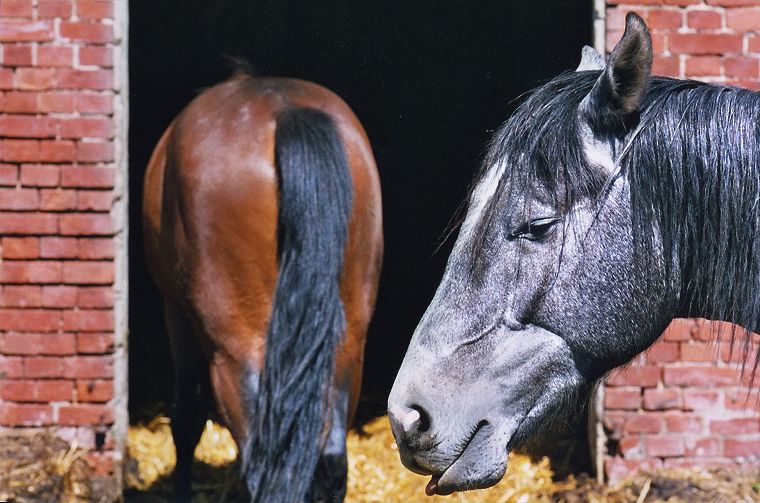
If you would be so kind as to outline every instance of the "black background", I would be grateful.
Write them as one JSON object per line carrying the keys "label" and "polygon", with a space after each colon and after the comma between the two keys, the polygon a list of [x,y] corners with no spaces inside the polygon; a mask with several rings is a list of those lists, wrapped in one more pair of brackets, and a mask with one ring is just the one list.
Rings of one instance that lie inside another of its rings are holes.
{"label": "black background", "polygon": [[375,1],[196,0],[131,0],[129,52],[130,104],[130,411],[135,421],[164,409],[171,399],[171,365],[163,330],[160,299],[146,272],[142,250],[140,212],[143,173],[152,148],[169,122],[200,90],[225,78],[230,72],[222,54],[246,57],[260,74],[303,78],[327,86],[347,101],[362,122],[373,145],[382,183],[384,212],[385,258],[376,313],[369,332],[362,400],[357,420],[362,421],[384,412],[386,398],[413,331],[434,292],[453,241],[449,240],[436,254],[432,253],[448,222],[463,199],[491,132],[510,115],[516,97],[540,82],[577,65],[581,46],[592,41],[592,0],[411,0]]}

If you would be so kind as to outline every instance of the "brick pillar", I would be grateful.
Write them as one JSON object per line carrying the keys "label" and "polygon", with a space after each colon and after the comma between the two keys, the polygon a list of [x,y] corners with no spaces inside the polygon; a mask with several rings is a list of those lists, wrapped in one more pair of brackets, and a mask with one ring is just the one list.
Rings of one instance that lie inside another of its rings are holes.
{"label": "brick pillar", "polygon": [[[727,342],[715,343],[716,335],[708,324],[692,320],[677,320],[654,346],[626,369],[614,373],[607,379],[600,396],[601,422],[606,438],[606,448],[600,453],[606,474],[612,479],[618,479],[640,468],[695,466],[760,466],[760,404],[758,400],[759,380],[750,388],[746,373],[742,379],[740,368],[741,353],[738,349],[731,354]],[[760,83],[760,0],[631,0],[630,2],[610,1],[606,2],[606,51],[610,51],[623,34],[625,13],[633,10],[644,18],[651,29],[655,54],[654,73],[663,75],[758,88]],[[728,341],[730,326],[723,332],[723,340]],[[757,338],[749,351],[757,351]],[[755,359],[749,359],[750,369]]]}
{"label": "brick pillar", "polygon": [[86,459],[119,490],[121,453],[126,425],[126,368],[124,346],[126,330],[126,107],[126,0],[0,0],[0,435],[13,435],[27,429],[48,428],[60,437],[91,450]]}

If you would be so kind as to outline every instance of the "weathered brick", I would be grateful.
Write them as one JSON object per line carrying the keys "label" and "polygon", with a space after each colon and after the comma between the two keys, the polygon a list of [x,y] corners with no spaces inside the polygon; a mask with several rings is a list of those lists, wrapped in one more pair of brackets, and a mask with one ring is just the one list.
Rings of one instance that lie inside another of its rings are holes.
{"label": "weathered brick", "polygon": [[76,238],[60,237],[43,237],[40,241],[40,255],[44,258],[61,258],[65,259],[76,258],[78,257],[78,243]]}
{"label": "weathered brick", "polygon": [[84,211],[109,211],[113,204],[114,197],[112,191],[94,190],[80,190],[78,193],[78,209]]}
{"label": "weathered brick", "polygon": [[65,358],[65,368],[62,375],[67,378],[82,379],[113,379],[113,357],[109,355],[103,356],[88,356],[78,355],[74,357]]}
{"label": "weathered brick", "polygon": [[669,46],[672,52],[680,54],[716,54],[718,55],[736,53],[740,53],[742,49],[742,35],[738,34],[718,33],[671,33],[669,36]]}
{"label": "weathered brick", "polygon": [[676,413],[665,417],[667,431],[674,433],[698,433],[702,431],[703,427],[703,420],[699,415],[693,414],[686,414]]}
{"label": "weathered brick", "polygon": [[78,290],[79,295],[78,302],[78,306],[81,308],[100,309],[113,307],[113,289],[109,287],[83,287]]}
{"label": "weathered brick", "polygon": [[66,19],[70,17],[72,13],[72,4],[70,0],[39,0],[38,14],[40,18],[53,18],[58,17]]}
{"label": "weathered brick", "polygon": [[3,0],[0,4],[0,17],[9,18],[9,17],[24,18],[31,18],[33,13],[33,4],[32,0]]}
{"label": "weathered brick", "polygon": [[39,260],[41,261],[3,261],[0,265],[0,283],[7,284],[25,284],[48,283],[59,283],[62,279],[62,267],[60,262]]}
{"label": "weathered brick", "polygon": [[54,29],[52,24],[48,21],[14,20],[0,19],[0,42],[43,41],[53,40],[54,36]]}
{"label": "weathered brick", "polygon": [[605,391],[604,398],[604,406],[608,409],[618,409],[637,410],[641,404],[641,392],[640,388],[628,389],[620,389],[610,388]]}
{"label": "weathered brick", "polygon": [[716,385],[735,385],[739,383],[739,370],[732,368],[690,367],[684,367],[680,368],[665,368],[663,372],[663,379],[666,386],[710,387]]}
{"label": "weathered brick", "polygon": [[115,170],[111,168],[92,166],[64,167],[61,185],[64,187],[95,188],[113,188],[115,177]]}
{"label": "weathered brick", "polygon": [[681,394],[679,389],[645,389],[644,394],[643,405],[646,410],[663,410],[680,408],[681,404]]}
{"label": "weathered brick", "polygon": [[42,286],[42,302],[45,307],[54,308],[71,308],[77,306],[78,293],[77,288],[73,286],[52,285]]}
{"label": "weathered brick", "polygon": [[112,399],[114,395],[113,384],[113,380],[81,380],[76,382],[77,396],[77,400],[81,402],[106,402]]}
{"label": "weathered brick", "polygon": [[[32,66],[32,44],[4,44],[2,48],[3,60],[3,65],[7,67],[22,66]],[[0,10],[2,7],[2,3],[0,3]]]}
{"label": "weathered brick", "polygon": [[10,237],[2,238],[2,257],[5,259],[33,259],[39,257],[39,240],[35,237],[26,237],[20,238]]}
{"label": "weathered brick", "polygon": [[67,214],[61,215],[59,227],[61,235],[68,236],[108,235],[114,234],[114,226],[112,218],[109,214],[87,213],[81,214]]}
{"label": "weathered brick", "polygon": [[114,319],[112,310],[91,310],[82,309],[75,311],[63,311],[63,326],[64,330],[88,332],[96,332],[109,331],[114,329]]}
{"label": "weathered brick", "polygon": [[44,211],[68,211],[77,209],[78,203],[77,193],[75,190],[57,189],[41,189],[39,196],[39,208]]}
{"label": "weathered brick", "polygon": [[22,185],[34,187],[57,187],[60,181],[60,167],[53,165],[39,165],[25,164],[21,166],[20,179]]}
{"label": "weathered brick", "polygon": [[58,378],[63,377],[64,359],[60,357],[40,356],[33,357],[24,357],[24,376],[28,378]]}
{"label": "weathered brick", "polygon": [[112,333],[79,333],[77,336],[77,352],[81,354],[101,354],[113,352],[114,341]]}
{"label": "weathered brick", "polygon": [[655,457],[675,457],[682,456],[685,451],[683,440],[680,436],[670,436],[659,435],[655,436],[649,436],[644,439],[646,452],[648,456]]}
{"label": "weathered brick", "polygon": [[66,426],[108,425],[113,423],[113,410],[110,406],[102,405],[73,405],[69,406],[61,406],[59,410],[59,424]]}
{"label": "weathered brick", "polygon": [[114,41],[113,25],[96,22],[62,22],[60,28],[61,36],[76,42],[85,42],[98,44],[102,44]]}
{"label": "weathered brick", "polygon": [[74,59],[73,56],[74,52],[72,47],[64,47],[56,45],[40,45],[37,50],[37,65],[44,67],[72,67]]}
{"label": "weathered brick", "polygon": [[53,414],[52,407],[48,405],[26,404],[4,403],[0,403],[0,424],[7,426],[44,426],[52,423]]}
{"label": "weathered brick", "polygon": [[746,418],[737,418],[724,420],[714,419],[710,421],[710,432],[714,434],[723,435],[741,435],[753,433],[760,433],[760,418],[754,417],[748,417]]}
{"label": "weathered brick", "polygon": [[640,413],[627,419],[623,431],[626,433],[658,433],[662,431],[664,427],[664,420],[661,414],[647,413]]}
{"label": "weathered brick", "polygon": [[52,234],[57,232],[58,219],[56,215],[47,213],[36,213],[22,214],[10,212],[0,212],[0,234],[11,235],[23,235]]}
{"label": "weathered brick", "polygon": [[678,343],[674,342],[663,341],[661,340],[652,345],[646,352],[646,361],[655,363],[672,362],[678,360],[679,352]]}
{"label": "weathered brick", "polygon": [[109,284],[113,283],[115,270],[113,262],[65,262],[63,265],[63,282],[69,284]]}
{"label": "weathered brick", "polygon": [[724,455],[731,457],[752,457],[756,459],[760,456],[760,439],[726,439],[724,443]]}
{"label": "weathered brick", "polygon": [[722,27],[723,21],[722,15],[719,11],[711,10],[695,10],[687,12],[687,24],[690,28],[699,29],[718,29]]}
{"label": "weathered brick", "polygon": [[[34,285],[4,285],[0,294],[0,298],[2,302],[2,307],[16,307],[21,308],[42,307],[42,290],[40,286]],[[6,344],[9,342],[6,339]]]}
{"label": "weathered brick", "polygon": [[658,366],[650,365],[645,366],[630,366],[614,370],[606,379],[606,383],[610,386],[628,386],[655,387],[660,380],[661,370]]}
{"label": "weathered brick", "polygon": [[37,113],[38,109],[37,103],[39,94],[35,92],[19,92],[13,91],[5,94],[4,109],[7,113],[30,114]]}

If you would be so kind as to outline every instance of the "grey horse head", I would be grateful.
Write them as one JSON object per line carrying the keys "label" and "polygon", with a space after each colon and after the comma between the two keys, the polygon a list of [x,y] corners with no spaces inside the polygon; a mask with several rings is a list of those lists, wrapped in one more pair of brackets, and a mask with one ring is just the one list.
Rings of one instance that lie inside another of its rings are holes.
{"label": "grey horse head", "polygon": [[[654,342],[674,316],[705,313],[730,319],[735,312],[712,310],[699,294],[709,289],[685,274],[705,270],[705,282],[716,275],[715,267],[697,242],[707,220],[688,201],[711,183],[719,190],[730,191],[729,183],[709,173],[704,153],[734,132],[746,145],[757,145],[757,126],[733,128],[721,117],[748,117],[757,124],[758,98],[749,92],[649,76],[652,62],[651,38],[642,19],[629,13],[625,33],[605,65],[600,55],[588,47],[577,72],[561,75],[533,93],[496,135],[470,197],[468,210],[438,290],[414,333],[389,398],[389,414],[403,464],[415,472],[432,476],[427,492],[441,494],[493,485],[505,474],[508,451],[527,445],[586,396],[590,387],[610,369],[625,363]],[[724,224],[741,228],[748,217],[757,226],[757,208],[725,196],[726,204],[736,204],[736,220]],[[748,237],[749,246],[737,242],[739,261],[758,260],[758,237]],[[698,100],[704,101],[710,120],[683,124]],[[743,183],[757,195],[757,151],[754,158],[741,153],[754,167]],[[759,302],[754,294],[747,310],[746,326],[756,323]],[[728,166],[730,151],[716,154]],[[698,183],[690,180],[698,175],[705,179]],[[756,276],[758,266],[747,265]]]}

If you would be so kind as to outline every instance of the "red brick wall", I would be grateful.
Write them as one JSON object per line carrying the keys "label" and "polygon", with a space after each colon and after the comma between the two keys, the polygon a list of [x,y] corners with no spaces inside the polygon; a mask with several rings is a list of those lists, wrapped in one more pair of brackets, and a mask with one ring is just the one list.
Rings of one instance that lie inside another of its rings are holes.
{"label": "red brick wall", "polygon": [[[122,1],[112,0],[0,0],[0,426],[2,435],[16,434],[22,429],[56,426],[57,435],[94,450],[87,457],[101,473],[110,474],[119,460],[126,403],[122,395],[124,363],[117,357],[122,334],[125,236],[123,151],[122,92],[124,80],[114,66],[120,62],[126,14],[122,15]],[[105,433],[105,445],[96,447],[96,432]]]}
{"label": "red brick wall", "polygon": [[[602,422],[607,438],[607,447],[604,460],[606,475],[617,480],[634,469],[699,465],[760,466],[760,378],[750,390],[747,375],[740,376],[740,351],[730,354],[728,343],[716,344],[708,324],[689,320],[678,320],[658,342],[627,369],[610,376],[603,391]],[[609,52],[622,35],[625,14],[633,10],[643,16],[651,29],[655,54],[654,73],[760,89],[760,0],[633,0],[629,2],[608,1],[606,7],[606,48]]]}

